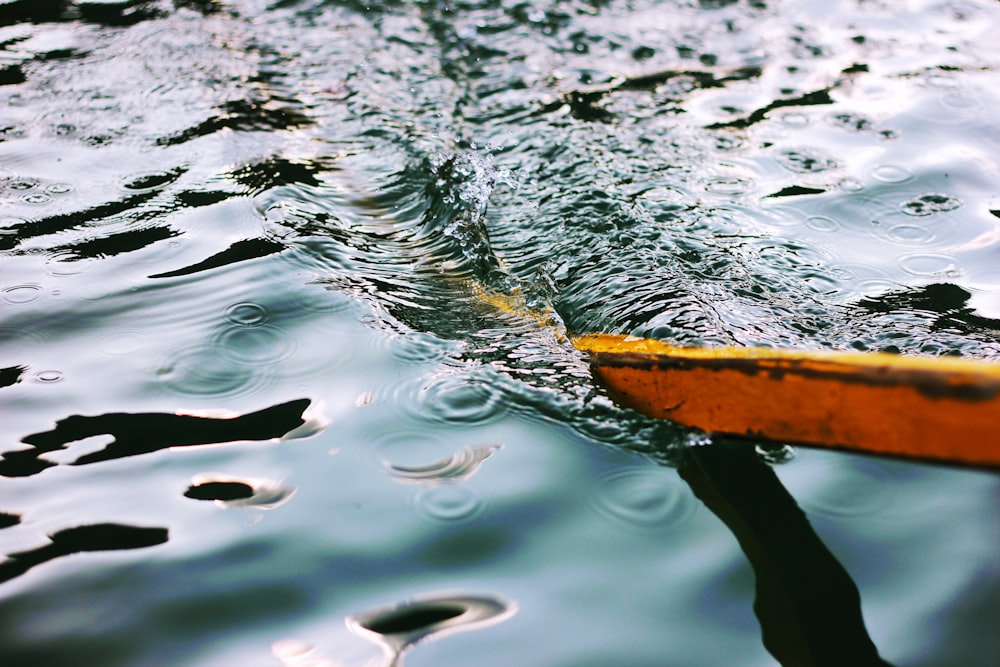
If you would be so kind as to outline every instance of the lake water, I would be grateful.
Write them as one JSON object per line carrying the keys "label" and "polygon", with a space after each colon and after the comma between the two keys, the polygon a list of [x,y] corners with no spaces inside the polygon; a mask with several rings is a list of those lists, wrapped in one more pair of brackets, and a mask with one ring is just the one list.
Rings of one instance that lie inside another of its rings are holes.
{"label": "lake water", "polygon": [[[1000,665],[1000,477],[995,473],[801,448],[760,448],[770,468],[692,433],[616,408],[564,334],[627,333],[685,343],[874,350],[996,358],[1000,353],[1000,41],[1000,4],[983,1],[821,2],[592,0],[427,2],[288,0],[0,0],[0,554],[15,555],[0,563],[0,665],[363,667],[367,665],[525,665],[552,667],[774,665],[797,628],[754,614],[765,579],[743,552],[746,536],[703,502],[689,459],[723,453],[719,477],[748,482],[738,509],[756,514],[756,533],[781,545],[767,580],[805,599],[790,618],[817,618],[846,647],[850,618],[830,601],[856,584],[864,625],[854,633],[894,666]],[[785,664],[839,664],[827,653]]]}

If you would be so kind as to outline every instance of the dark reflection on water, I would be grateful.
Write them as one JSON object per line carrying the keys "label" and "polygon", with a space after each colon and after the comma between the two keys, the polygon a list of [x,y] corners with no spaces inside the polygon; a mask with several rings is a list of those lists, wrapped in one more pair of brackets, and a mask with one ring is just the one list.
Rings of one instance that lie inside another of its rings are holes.
{"label": "dark reflection on water", "polygon": [[0,369],[0,387],[10,386],[20,381],[21,377],[27,368],[23,366],[14,366]]}
{"label": "dark reflection on water", "polygon": [[248,498],[253,495],[253,487],[243,482],[218,482],[208,481],[192,486],[184,493],[185,497],[200,500],[220,500],[224,501]]}
{"label": "dark reflection on water", "polygon": [[[876,660],[871,644],[896,665],[996,665],[996,596],[997,481],[986,475],[910,465],[899,475],[875,474],[870,460],[775,449],[768,455],[795,501],[748,452],[687,448],[699,437],[613,406],[566,335],[603,330],[689,343],[875,350],[991,358],[1000,354],[996,165],[996,3],[588,2],[363,2],[352,0],[10,0],[0,3],[0,348],[4,548],[9,569],[92,548],[130,548],[129,525],[169,525],[171,539],[149,560],[142,550],[33,568],[0,589],[0,662],[7,664],[257,664],[281,635],[303,636],[315,650],[271,652],[287,665],[371,662],[342,623],[348,617],[397,648],[467,618],[469,595],[434,596],[388,609],[377,605],[422,590],[487,590],[519,601],[510,622],[419,649],[426,664],[773,664],[758,636],[784,661],[832,641],[822,623],[851,631],[852,665]],[[677,466],[721,516],[734,534],[706,514],[669,466]],[[329,402],[333,428],[305,413]],[[260,441],[312,435],[291,447]],[[186,448],[168,457],[137,456],[170,447]],[[866,628],[847,571],[864,599]],[[193,416],[234,409],[236,418]],[[253,448],[200,446],[253,441]],[[431,435],[440,448],[418,457]],[[756,584],[760,627],[750,611]]]}
{"label": "dark reflection on water", "polygon": [[389,667],[402,667],[404,654],[418,643],[435,639],[449,634],[476,629],[504,621],[517,611],[516,605],[492,596],[452,594],[423,595],[388,608],[367,611],[351,617],[346,621],[350,628],[380,644],[386,652]]}
{"label": "dark reflection on water", "polygon": [[220,114],[169,137],[159,139],[156,143],[166,146],[182,144],[197,138],[225,130],[255,131],[284,130],[307,126],[312,122],[309,117],[294,109],[276,108],[270,107],[263,103],[256,103],[244,100],[234,100],[224,104],[220,110]]}
{"label": "dark reflection on water", "polygon": [[933,332],[958,331],[966,336],[973,337],[978,335],[995,336],[1000,329],[1000,319],[984,317],[976,313],[974,309],[968,306],[968,301],[971,295],[968,291],[954,284],[940,283],[933,283],[922,287],[896,292],[890,292],[860,301],[859,306],[874,313],[908,313],[934,319],[927,325]]}
{"label": "dark reflection on water", "polygon": [[99,551],[139,549],[165,543],[168,538],[168,531],[164,528],[152,528],[113,524],[93,524],[64,529],[49,535],[50,543],[32,550],[7,554],[5,560],[0,563],[0,583],[21,575],[39,565],[57,558],[78,553]]}
{"label": "dark reflection on water", "polygon": [[724,122],[714,123],[706,127],[710,129],[724,129],[729,128],[744,129],[766,119],[771,112],[779,108],[824,105],[834,104],[834,100],[830,97],[830,88],[805,93],[796,97],[771,101],[765,106],[755,110],[746,117]]}
{"label": "dark reflection on water", "polygon": [[184,276],[225,266],[236,262],[245,261],[269,255],[284,250],[286,246],[278,242],[265,239],[249,239],[236,242],[224,250],[194,264],[175,270],[151,275],[150,278],[167,278]]}
{"label": "dark reflection on water", "polygon": [[309,399],[299,399],[251,413],[225,419],[208,418],[184,415],[147,413],[139,414],[112,413],[96,416],[73,415],[59,421],[53,430],[25,436],[21,441],[32,448],[4,452],[0,461],[0,476],[20,477],[33,475],[58,464],[41,458],[46,454],[64,449],[68,444],[96,436],[107,435],[114,438],[101,449],[77,457],[70,465],[81,465],[139,455],[174,447],[187,447],[247,440],[252,441],[268,440],[281,437],[307,422],[302,416],[310,403]]}
{"label": "dark reflection on water", "polygon": [[[614,114],[599,105],[601,101],[619,91],[636,91],[653,92],[675,79],[685,80],[685,93],[694,88],[723,88],[727,82],[734,81],[750,80],[760,76],[761,70],[756,67],[745,67],[719,75],[709,71],[687,70],[683,71],[669,70],[623,78],[610,84],[595,86],[584,89],[565,92],[558,100],[545,104],[541,109],[542,113],[557,112],[568,108],[571,117],[584,121],[611,122],[616,119]],[[664,99],[663,103],[683,101],[679,98],[674,100]],[[590,83],[589,79],[581,82]]]}
{"label": "dark reflection on water", "polygon": [[222,473],[201,473],[192,478],[192,483],[184,493],[185,497],[198,500],[213,500],[217,506],[224,508],[249,508],[268,510],[279,507],[289,501],[296,493],[297,489],[287,486],[276,480],[233,477]]}
{"label": "dark reflection on water", "polygon": [[690,448],[678,471],[699,498],[733,531],[754,570],[756,581],[755,612],[760,622],[765,646],[782,665],[885,666],[864,625],[859,592],[851,577],[814,532],[807,519],[772,471],[745,442],[721,441]]}

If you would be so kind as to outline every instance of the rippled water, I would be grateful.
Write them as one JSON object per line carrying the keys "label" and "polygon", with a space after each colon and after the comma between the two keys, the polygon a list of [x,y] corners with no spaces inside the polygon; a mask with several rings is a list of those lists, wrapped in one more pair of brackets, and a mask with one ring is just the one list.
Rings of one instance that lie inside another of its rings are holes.
{"label": "rippled water", "polygon": [[[291,0],[1,0],[0,9],[0,426],[0,552],[13,556],[0,563],[0,662],[5,665],[379,665],[744,665],[774,665],[772,631],[753,614],[761,578],[741,549],[747,536],[722,522],[690,469],[674,470],[698,437],[618,409],[605,397],[564,335],[607,330],[691,343],[899,351],[992,358],[1000,354],[1000,226],[997,5],[990,2],[555,1],[371,2]],[[995,474],[815,451],[771,449],[764,456],[859,591],[865,627],[882,658],[896,665],[994,666],[1000,662],[994,619],[1000,611],[1000,481]],[[792,589],[818,572],[804,555],[776,572]]]}

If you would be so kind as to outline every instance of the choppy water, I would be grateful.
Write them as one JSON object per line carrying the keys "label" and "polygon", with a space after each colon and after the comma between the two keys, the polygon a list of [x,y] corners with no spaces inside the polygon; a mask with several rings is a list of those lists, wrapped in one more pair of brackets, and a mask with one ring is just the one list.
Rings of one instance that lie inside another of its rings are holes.
{"label": "choppy water", "polygon": [[[3,0],[0,4],[0,476],[0,553],[17,554],[0,565],[0,664],[12,665],[375,665],[402,651],[408,665],[772,665],[754,610],[755,575],[733,534],[673,469],[690,435],[616,409],[562,333],[631,333],[685,342],[918,352],[992,358],[1000,353],[999,43],[1000,7],[991,2],[509,2],[339,2],[316,0]],[[1000,659],[995,620],[1000,610],[1000,481],[995,474],[803,450],[774,470],[858,588],[867,633],[883,658],[896,665],[996,666]]]}

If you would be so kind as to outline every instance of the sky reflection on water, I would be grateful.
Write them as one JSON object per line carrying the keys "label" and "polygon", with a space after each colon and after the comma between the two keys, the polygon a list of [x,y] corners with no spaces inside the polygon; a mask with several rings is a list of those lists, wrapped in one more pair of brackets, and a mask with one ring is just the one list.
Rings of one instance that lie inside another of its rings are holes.
{"label": "sky reflection on water", "polygon": [[[430,616],[410,621],[397,653],[448,620],[449,599],[503,601],[502,622],[408,650],[407,665],[770,665],[776,656],[799,640],[786,624],[753,615],[766,565],[748,542],[825,550],[859,589],[866,631],[882,657],[896,665],[997,665],[1000,648],[990,623],[997,613],[1000,485],[995,474],[802,450],[774,468],[777,503],[733,501],[735,512],[764,512],[754,531],[728,527],[692,492],[691,434],[614,407],[564,336],[602,330],[688,342],[897,351],[993,358],[1000,352],[997,164],[996,3],[551,2],[365,3],[312,0],[162,0],[111,2],[9,0],[0,7],[0,426],[0,552],[16,556],[0,564],[0,660],[4,665],[372,664],[380,649],[352,632],[366,613],[431,600]],[[809,520],[792,519],[769,538],[767,516],[797,516],[796,502]],[[724,463],[702,482],[726,497]]]}

